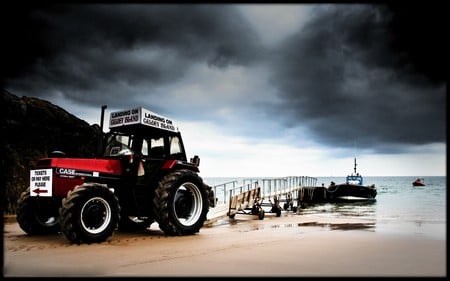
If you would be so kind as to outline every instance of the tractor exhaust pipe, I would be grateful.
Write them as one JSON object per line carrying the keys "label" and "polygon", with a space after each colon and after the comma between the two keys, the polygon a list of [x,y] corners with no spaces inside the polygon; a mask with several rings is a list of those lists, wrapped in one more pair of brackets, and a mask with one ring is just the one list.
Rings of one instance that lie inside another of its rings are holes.
{"label": "tractor exhaust pipe", "polygon": [[104,118],[104,114],[105,110],[107,107],[107,105],[103,105],[101,108],[101,115],[100,126],[101,132],[103,135],[103,130]]}
{"label": "tractor exhaust pipe", "polygon": [[103,133],[104,115],[105,110],[107,107],[107,105],[103,105],[101,108],[100,128],[100,134],[98,138],[97,155],[97,157],[101,156],[102,152],[103,152],[104,132]]}

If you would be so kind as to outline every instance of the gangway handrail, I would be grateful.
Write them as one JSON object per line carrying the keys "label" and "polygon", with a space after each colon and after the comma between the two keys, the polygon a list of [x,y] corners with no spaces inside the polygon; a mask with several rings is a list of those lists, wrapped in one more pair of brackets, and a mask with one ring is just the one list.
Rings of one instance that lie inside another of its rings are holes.
{"label": "gangway handrail", "polygon": [[223,199],[222,203],[225,204],[227,203],[227,195],[226,197],[227,191],[227,185],[231,184],[234,186],[230,189],[234,189],[236,188],[236,184],[240,181],[236,180],[232,180],[234,181],[229,181],[224,183],[213,186],[214,193],[217,197],[217,191],[219,188],[219,187],[223,186]]}
{"label": "gangway handrail", "polygon": [[217,191],[223,189],[223,195],[222,202],[223,204],[230,203],[228,200],[238,192],[242,193],[251,189],[259,187],[261,188],[260,198],[263,199],[281,195],[291,193],[302,187],[315,186],[318,178],[306,176],[286,176],[284,177],[277,177],[245,178],[241,180],[243,184],[239,184],[239,180],[230,181],[213,186],[214,194],[217,195]]}

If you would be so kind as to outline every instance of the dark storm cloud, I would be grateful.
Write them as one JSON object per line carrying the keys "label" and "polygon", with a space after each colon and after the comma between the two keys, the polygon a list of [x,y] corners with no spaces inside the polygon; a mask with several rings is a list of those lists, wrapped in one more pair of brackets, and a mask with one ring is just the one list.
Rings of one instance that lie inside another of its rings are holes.
{"label": "dark storm cloud", "polygon": [[[444,67],[442,62],[436,63],[436,69],[423,61],[444,61],[444,49],[435,45],[444,44],[443,37],[433,38],[429,47],[420,41],[420,47],[413,45],[412,38],[400,34],[406,26],[418,29],[407,31],[410,35],[415,33],[415,41],[427,40],[422,35],[425,30],[433,30],[433,35],[445,30],[442,25],[436,25],[437,21],[427,18],[443,16],[443,10],[432,16],[425,7],[421,17],[413,18],[383,6],[357,5],[339,5],[335,6],[321,6],[314,12],[314,16],[302,30],[287,40],[280,50],[273,83],[277,83],[280,95],[284,102],[277,110],[295,118],[297,124],[306,125],[319,142],[336,147],[352,147],[356,142],[357,147],[370,148],[377,152],[391,152],[402,145],[445,142],[445,102],[446,82],[443,78]],[[401,11],[405,13],[417,13],[416,6]],[[433,7],[433,11],[439,11],[439,7]],[[421,23],[408,24],[417,21]],[[401,42],[402,39],[411,42]]]}
{"label": "dark storm cloud", "polygon": [[[444,23],[444,8],[439,6],[422,6],[410,4],[404,6],[336,5],[318,5],[311,13],[311,18],[302,29],[272,49],[262,44],[255,31],[234,5],[130,5],[120,4],[98,5],[85,5],[13,6],[2,9],[2,26],[6,39],[4,45],[2,83],[14,94],[39,96],[47,100],[50,95],[85,106],[99,106],[107,101],[108,107],[128,108],[146,100],[169,98],[156,89],[177,84],[198,65],[205,65],[215,70],[237,65],[242,67],[243,78],[249,80],[231,89],[251,95],[241,97],[236,93],[231,94],[224,105],[204,96],[225,95],[212,91],[205,93],[201,86],[208,85],[204,77],[194,78],[201,89],[196,97],[203,102],[177,102],[176,113],[192,119],[213,120],[219,111],[227,112],[227,116],[220,120],[220,127],[228,132],[239,129],[239,133],[259,138],[279,138],[273,131],[299,126],[302,133],[299,138],[306,138],[339,148],[369,148],[377,152],[392,152],[410,145],[445,142],[446,66],[447,61]],[[256,71],[265,67],[271,78],[269,82]],[[235,81],[228,81],[225,77],[221,83],[234,86]],[[274,99],[266,96],[273,92],[279,94]],[[165,113],[156,106],[151,110]],[[312,136],[305,136],[305,126]],[[267,119],[273,127],[268,129]]]}
{"label": "dark storm cloud", "polygon": [[[94,103],[96,98],[100,104],[104,98],[100,93],[107,91],[111,101],[126,95],[131,99],[133,95],[143,95],[134,91],[141,86],[149,88],[153,86],[171,83],[183,76],[195,61],[221,68],[231,64],[247,64],[254,60],[257,50],[257,38],[234,7],[223,5],[127,5],[118,4],[108,5],[90,5],[69,5],[27,8],[13,6],[6,12],[7,22],[15,29],[7,29],[10,38],[6,57],[8,68],[3,78],[17,89],[37,95],[55,91],[71,99],[84,103]],[[13,79],[20,76],[20,80]]]}

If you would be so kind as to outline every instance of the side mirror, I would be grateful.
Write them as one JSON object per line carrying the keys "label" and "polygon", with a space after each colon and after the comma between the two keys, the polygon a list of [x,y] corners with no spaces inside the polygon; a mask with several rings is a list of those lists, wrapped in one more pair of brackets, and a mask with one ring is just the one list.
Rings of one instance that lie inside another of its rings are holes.
{"label": "side mirror", "polygon": [[200,158],[197,156],[199,155],[195,155],[194,157],[190,159],[190,162],[194,164],[194,165],[198,167],[200,164]]}

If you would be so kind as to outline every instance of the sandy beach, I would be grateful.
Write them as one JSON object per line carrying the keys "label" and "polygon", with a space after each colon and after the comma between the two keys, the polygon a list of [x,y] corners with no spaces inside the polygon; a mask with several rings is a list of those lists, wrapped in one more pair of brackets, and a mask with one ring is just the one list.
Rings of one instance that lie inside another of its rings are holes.
{"label": "sandy beach", "polygon": [[377,232],[376,227],[367,227],[367,222],[355,220],[334,220],[282,212],[281,217],[269,214],[262,221],[251,215],[236,215],[235,220],[226,217],[202,228],[198,235],[175,237],[166,237],[155,222],[145,231],[133,233],[117,232],[104,243],[75,245],[68,242],[62,234],[33,237],[26,235],[15,222],[6,221],[4,225],[4,238],[3,277],[205,277],[446,277],[446,241],[442,240],[414,235],[402,235],[381,233]]}

